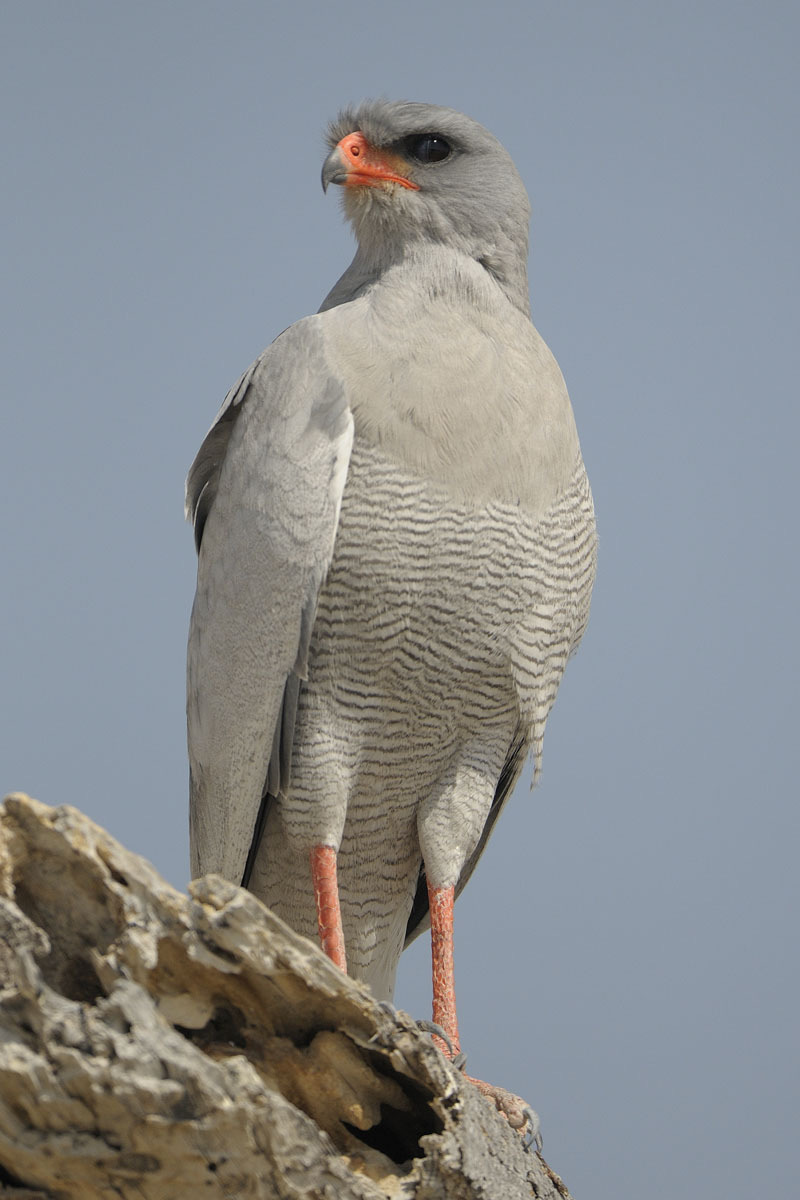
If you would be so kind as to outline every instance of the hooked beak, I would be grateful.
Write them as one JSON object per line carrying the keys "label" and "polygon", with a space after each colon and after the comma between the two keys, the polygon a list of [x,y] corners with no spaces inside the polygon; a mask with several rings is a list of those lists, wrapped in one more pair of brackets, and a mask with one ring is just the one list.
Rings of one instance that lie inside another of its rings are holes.
{"label": "hooked beak", "polygon": [[411,190],[419,190],[418,185],[410,180],[403,172],[408,169],[408,164],[398,155],[374,149],[359,130],[343,137],[326,159],[322,168],[322,187],[325,192],[331,183],[348,187],[361,186],[380,187],[389,184],[397,184]]}

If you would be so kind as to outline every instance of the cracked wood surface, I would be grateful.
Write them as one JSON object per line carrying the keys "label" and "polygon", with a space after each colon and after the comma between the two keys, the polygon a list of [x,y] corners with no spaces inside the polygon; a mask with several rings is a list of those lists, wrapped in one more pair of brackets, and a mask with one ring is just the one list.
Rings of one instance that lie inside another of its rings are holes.
{"label": "cracked wood surface", "polygon": [[213,875],[192,884],[188,898],[167,885],[145,860],[127,851],[75,808],[53,809],[18,793],[0,805],[0,1200],[105,1200],[109,1196],[178,1200],[201,1194],[211,1200],[293,1200],[297,1198],[457,1200],[570,1199],[562,1182],[446,1060],[406,1014],[376,1003],[364,987],[343,975],[312,943],[296,934],[250,894]]}

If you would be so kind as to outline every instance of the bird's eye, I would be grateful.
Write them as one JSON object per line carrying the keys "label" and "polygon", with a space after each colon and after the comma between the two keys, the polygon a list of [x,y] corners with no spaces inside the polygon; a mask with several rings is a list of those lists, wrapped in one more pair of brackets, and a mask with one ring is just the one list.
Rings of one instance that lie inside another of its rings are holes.
{"label": "bird's eye", "polygon": [[430,133],[412,137],[409,143],[409,153],[419,162],[427,164],[441,162],[451,155],[451,146],[441,135]]}

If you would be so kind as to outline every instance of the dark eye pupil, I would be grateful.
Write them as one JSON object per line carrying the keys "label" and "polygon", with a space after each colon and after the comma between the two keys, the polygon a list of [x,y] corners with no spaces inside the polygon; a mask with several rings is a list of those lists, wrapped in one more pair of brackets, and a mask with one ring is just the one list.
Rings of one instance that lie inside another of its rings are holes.
{"label": "dark eye pupil", "polygon": [[424,134],[413,139],[410,148],[412,156],[422,163],[431,163],[443,161],[451,154],[451,148],[448,142],[440,135],[432,134]]}

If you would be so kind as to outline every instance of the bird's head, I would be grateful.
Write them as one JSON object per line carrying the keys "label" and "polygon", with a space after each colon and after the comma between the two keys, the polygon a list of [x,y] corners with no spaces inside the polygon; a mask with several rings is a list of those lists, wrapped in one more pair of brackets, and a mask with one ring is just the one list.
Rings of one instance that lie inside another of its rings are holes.
{"label": "bird's head", "polygon": [[376,100],[343,111],[328,129],[329,154],[322,168],[323,189],[334,183],[343,187],[344,211],[353,225],[362,252],[375,264],[403,257],[413,246],[431,242],[452,247],[478,261],[510,294],[523,289],[527,306],[526,269],[530,208],[526,190],[507,151],[496,138],[477,122],[454,110],[430,104]]}

